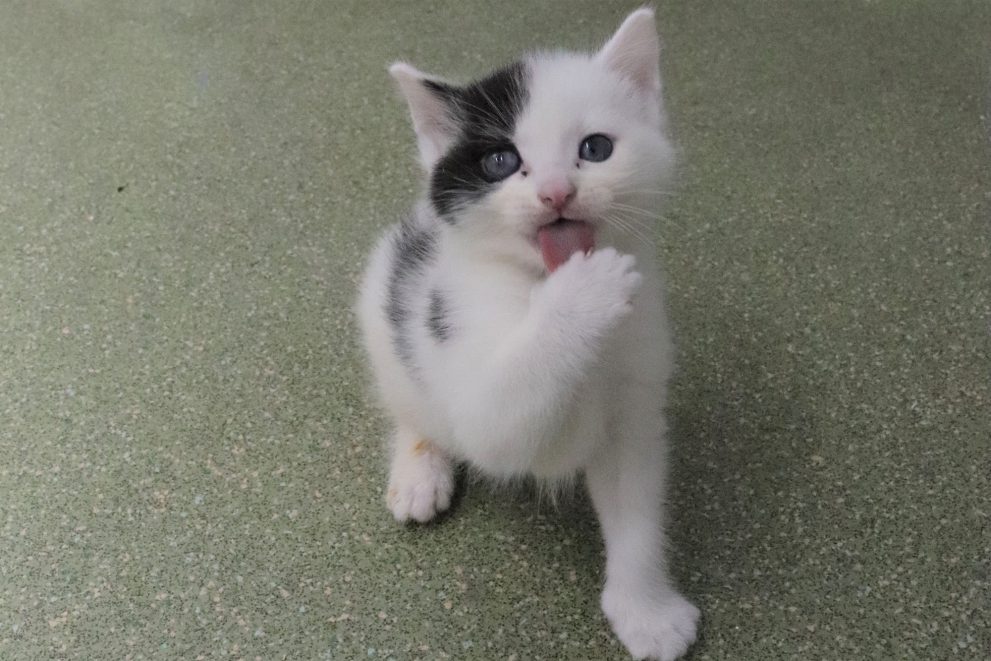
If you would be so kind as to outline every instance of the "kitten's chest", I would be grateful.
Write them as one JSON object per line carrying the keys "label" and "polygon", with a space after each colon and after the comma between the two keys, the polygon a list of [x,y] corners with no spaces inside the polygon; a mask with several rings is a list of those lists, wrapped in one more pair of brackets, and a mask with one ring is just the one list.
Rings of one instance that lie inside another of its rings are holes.
{"label": "kitten's chest", "polygon": [[451,324],[458,334],[459,344],[485,345],[505,338],[512,329],[519,327],[529,312],[531,292],[535,282],[521,277],[514,277],[482,270],[459,273],[448,271],[441,273],[438,279],[438,289],[444,292],[447,299]]}

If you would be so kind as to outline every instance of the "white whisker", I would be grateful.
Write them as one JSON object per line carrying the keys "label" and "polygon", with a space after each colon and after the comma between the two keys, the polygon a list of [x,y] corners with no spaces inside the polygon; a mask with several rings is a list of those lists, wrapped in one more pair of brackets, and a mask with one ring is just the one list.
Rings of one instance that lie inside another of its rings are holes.
{"label": "white whisker", "polygon": [[639,228],[630,222],[629,220],[613,214],[608,214],[603,218],[608,223],[613,225],[646,245],[653,245],[652,239]]}

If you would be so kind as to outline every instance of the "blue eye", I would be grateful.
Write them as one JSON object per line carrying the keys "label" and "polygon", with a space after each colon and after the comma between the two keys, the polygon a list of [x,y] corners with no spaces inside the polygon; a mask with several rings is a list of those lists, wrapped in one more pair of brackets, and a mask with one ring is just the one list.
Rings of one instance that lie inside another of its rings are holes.
{"label": "blue eye", "polygon": [[520,159],[515,150],[511,149],[500,149],[490,152],[484,156],[481,163],[484,174],[489,181],[494,182],[504,179],[516,172],[520,166]]}
{"label": "blue eye", "polygon": [[609,158],[613,149],[613,142],[607,136],[600,134],[594,134],[586,137],[582,142],[579,149],[579,157],[584,160],[594,162],[600,162]]}

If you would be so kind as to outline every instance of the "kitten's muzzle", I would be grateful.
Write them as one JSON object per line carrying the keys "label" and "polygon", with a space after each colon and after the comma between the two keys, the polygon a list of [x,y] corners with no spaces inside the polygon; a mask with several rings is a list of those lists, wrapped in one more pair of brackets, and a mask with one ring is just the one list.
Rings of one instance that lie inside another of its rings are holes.
{"label": "kitten's muzzle", "polygon": [[564,179],[554,179],[542,183],[538,188],[537,195],[540,201],[543,206],[554,211],[558,216],[562,216],[564,209],[576,196],[576,188],[572,183]]}

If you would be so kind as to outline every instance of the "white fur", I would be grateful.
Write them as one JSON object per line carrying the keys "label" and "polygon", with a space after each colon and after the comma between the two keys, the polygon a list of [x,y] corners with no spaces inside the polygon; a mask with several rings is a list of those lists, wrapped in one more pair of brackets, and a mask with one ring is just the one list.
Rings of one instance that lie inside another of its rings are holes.
{"label": "white fur", "polygon": [[[529,474],[548,480],[564,479],[583,470],[605,537],[607,565],[602,607],[616,634],[636,658],[675,659],[693,643],[699,613],[671,584],[664,559],[665,425],[662,408],[673,360],[661,283],[648,223],[656,216],[673,161],[673,151],[664,134],[653,12],[644,9],[634,12],[600,52],[592,56],[561,53],[531,55],[526,61],[531,79],[528,102],[518,119],[514,140],[524,166],[481,201],[464,210],[454,227],[439,220],[427,201],[418,204],[412,221],[439,234],[436,256],[406,296],[424,303],[433,288],[444,292],[452,321],[451,337],[440,343],[419,323],[410,335],[416,374],[398,358],[384,310],[392,255],[389,237],[373,253],[358,304],[365,340],[383,403],[396,422],[388,503],[396,519],[425,521],[449,506],[454,461],[464,461],[497,478]],[[593,220],[598,228],[596,250],[590,255],[575,254],[549,277],[533,240],[538,226],[554,215],[538,200],[537,189],[549,180],[566,180],[578,191],[568,210],[569,217]],[[423,76],[406,64],[392,69],[410,104],[424,165],[428,169],[445,150],[446,121],[416,87]],[[591,132],[614,137],[614,155],[602,163],[577,163],[578,143]],[[413,451],[418,441],[429,441],[428,451]]]}

